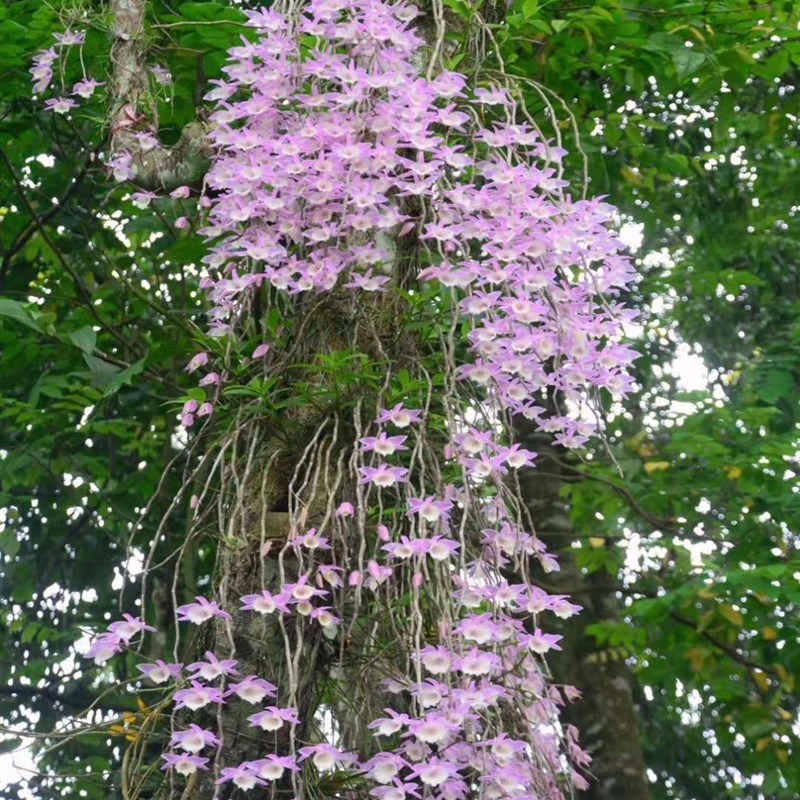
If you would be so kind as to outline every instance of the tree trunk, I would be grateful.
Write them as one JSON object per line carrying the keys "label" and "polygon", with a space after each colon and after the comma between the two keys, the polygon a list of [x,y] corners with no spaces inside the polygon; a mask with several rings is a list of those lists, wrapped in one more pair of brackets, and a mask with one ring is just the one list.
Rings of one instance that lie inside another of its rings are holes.
{"label": "tree trunk", "polygon": [[[274,592],[304,571],[286,544],[288,536],[331,521],[335,504],[355,494],[355,487],[342,482],[350,447],[361,432],[357,419],[361,401],[367,407],[371,390],[359,384],[355,415],[341,420],[335,403],[322,399],[268,424],[252,418],[238,427],[226,445],[229,449],[217,478],[223,479],[216,495],[218,554],[215,594],[225,609],[236,609],[240,596],[266,589]],[[568,717],[582,732],[583,744],[592,753],[595,782],[585,796],[588,800],[649,800],[628,668],[621,662],[592,660],[594,651],[585,633],[586,626],[619,613],[612,585],[601,585],[597,576],[583,578],[569,553],[571,534],[568,517],[558,497],[560,472],[549,436],[520,427],[522,445],[539,453],[538,467],[521,474],[524,497],[540,536],[561,559],[561,572],[546,577],[547,588],[575,596],[587,608],[581,616],[564,626],[564,653],[551,662],[558,683],[576,685],[587,699],[567,710]],[[352,628],[333,642],[310,630],[299,617],[286,622],[280,614],[266,618],[234,611],[231,621],[217,621],[205,640],[195,644],[197,654],[213,649],[220,658],[237,658],[241,675],[260,675],[279,687],[275,705],[296,708],[302,724],[288,734],[306,742],[322,740],[324,684],[335,664],[338,680],[350,666],[345,657],[347,637],[371,635]],[[143,69],[144,0],[114,0],[111,5],[116,35],[112,149],[133,153],[132,178],[140,184],[166,187],[192,180],[196,169],[203,170],[207,147],[201,125],[186,129],[183,142],[171,150],[161,147],[144,157],[132,141],[143,85],[135,70]],[[396,310],[362,301],[361,308],[333,294],[298,308],[293,346],[279,364],[288,389],[292,367],[313,363],[316,355],[347,352],[364,353],[397,372],[414,348],[397,339]],[[217,756],[216,770],[198,774],[183,791],[171,792],[172,800],[222,800],[238,793],[233,784],[214,785],[218,769],[261,758],[268,743],[270,751],[280,756],[294,749],[281,735],[262,735],[246,721],[255,708],[237,700],[221,707],[215,719],[226,743]],[[369,696],[348,698],[361,722],[348,732],[348,746],[356,750],[363,725],[371,716]],[[275,785],[278,795],[303,799],[303,789],[292,775]],[[341,536],[350,552],[359,551],[364,519]],[[501,2],[487,5],[488,21],[499,22],[504,11]],[[320,794],[339,794],[348,786],[321,783]],[[336,715],[352,720],[350,710],[328,707]],[[318,389],[328,390],[322,378]]]}
{"label": "tree trunk", "polygon": [[519,477],[523,501],[536,528],[536,533],[559,559],[560,571],[537,574],[534,579],[550,593],[568,595],[584,608],[580,614],[560,623],[556,632],[562,634],[562,651],[550,654],[547,659],[556,683],[573,686],[580,691],[582,697],[563,710],[563,721],[578,728],[581,745],[592,757],[590,787],[579,796],[585,800],[650,800],[651,794],[646,775],[633,690],[635,678],[625,661],[598,648],[586,630],[589,625],[620,618],[620,604],[616,593],[617,579],[603,572],[584,575],[577,564],[571,547],[574,537],[568,510],[560,495],[565,475],[563,463],[565,452],[553,444],[552,437],[522,420],[517,422],[518,439],[525,447],[538,453],[535,467],[520,471]]}
{"label": "tree trunk", "polygon": [[[233,615],[232,621],[216,620],[210,635],[192,646],[197,656],[210,649],[220,658],[236,658],[240,676],[256,675],[278,686],[278,694],[267,703],[296,709],[301,723],[290,731],[295,743],[323,741],[330,735],[325,724],[337,725],[348,748],[365,755],[375,743],[365,724],[387,704],[375,678],[367,687],[353,679],[345,708],[325,695],[325,684],[363,670],[363,664],[354,663],[347,650],[360,654],[366,633],[355,626],[331,640],[299,614],[287,619],[278,613],[266,616],[236,610],[241,596],[266,590],[276,595],[283,585],[296,581],[305,568],[286,540],[315,527],[336,532],[351,553],[357,553],[364,537],[364,520],[341,521],[334,516],[334,507],[347,500],[359,507],[350,459],[362,425],[361,410],[376,407],[375,389],[361,380],[352,386],[352,398],[327,399],[336,377],[300,370],[320,357],[349,351],[364,353],[376,359],[392,359],[385,369],[413,368],[414,343],[397,323],[403,313],[402,302],[387,295],[366,299],[337,291],[297,304],[294,343],[286,355],[284,375],[311,375],[310,386],[286,379],[295,394],[307,393],[310,401],[284,413],[279,420],[254,420],[237,428],[227,447],[227,456],[219,470],[214,526],[219,550],[214,580],[221,605]],[[263,758],[265,751],[284,756],[294,749],[287,732],[265,734],[248,723],[248,717],[263,708],[234,698],[211,719],[186,718],[221,730],[225,744],[218,755],[218,769]],[[232,783],[214,786],[214,771],[197,774],[190,793],[173,792],[170,800],[225,800],[239,792]],[[304,798],[303,786],[288,773],[274,785],[278,797]],[[330,792],[338,791],[332,776]],[[337,403],[354,406],[344,411]]]}

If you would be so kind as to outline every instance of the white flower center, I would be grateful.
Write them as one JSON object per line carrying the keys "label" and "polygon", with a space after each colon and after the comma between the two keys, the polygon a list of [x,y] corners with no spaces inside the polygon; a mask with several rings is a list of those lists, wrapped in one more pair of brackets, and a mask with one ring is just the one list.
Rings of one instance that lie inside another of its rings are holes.
{"label": "white flower center", "polygon": [[195,710],[203,707],[208,704],[209,698],[205,692],[198,692],[186,698],[184,702],[189,709]]}
{"label": "white flower center", "polygon": [[185,776],[191,775],[196,772],[197,766],[191,761],[187,759],[181,759],[175,762],[175,768],[178,773]]}
{"label": "white flower center", "polygon": [[241,689],[237,692],[240,698],[246,701],[246,702],[255,703],[259,702],[263,698],[265,694],[263,690],[255,686],[249,686]]}
{"label": "white flower center", "polygon": [[390,418],[395,425],[400,428],[408,427],[411,422],[411,418],[409,413],[405,411],[396,411],[398,412],[393,412]]}
{"label": "white flower center", "polygon": [[180,746],[185,750],[191,753],[196,753],[200,751],[204,748],[205,744],[203,737],[198,734],[191,734],[191,735],[183,739]]}
{"label": "white flower center", "polygon": [[276,607],[274,600],[261,597],[254,602],[253,607],[257,612],[264,614],[268,614],[275,611]]}
{"label": "white flower center", "polygon": [[222,669],[216,665],[208,664],[210,665],[205,665],[198,670],[198,674],[205,680],[214,680],[222,674]]}
{"label": "white flower center", "polygon": [[269,764],[262,767],[259,772],[260,777],[266,780],[276,780],[280,778],[284,772],[284,768],[276,764]]}
{"label": "white flower center", "polygon": [[392,486],[395,482],[395,478],[393,474],[389,472],[380,472],[375,475],[373,479],[373,483],[379,486],[384,487]]}
{"label": "white flower center", "polygon": [[259,724],[259,727],[264,730],[273,731],[280,729],[282,727],[283,721],[281,718],[274,714],[268,714],[261,717]]}
{"label": "white flower center", "polygon": [[423,663],[430,672],[434,674],[439,674],[447,671],[450,666],[450,660],[446,656],[437,654],[426,658]]}
{"label": "white flower center", "polygon": [[507,743],[499,743],[492,746],[492,752],[497,759],[502,762],[507,762],[512,758],[514,751]]}
{"label": "white flower center", "polygon": [[296,604],[295,609],[297,613],[303,616],[310,616],[314,609],[313,605],[308,600],[302,600]]}
{"label": "white flower center", "polygon": [[535,638],[530,641],[529,648],[532,652],[539,654],[543,654],[549,651],[550,647],[546,642],[537,638]]}
{"label": "white flower center", "polygon": [[306,585],[302,585],[294,588],[292,593],[294,598],[298,600],[306,600],[310,599],[313,595],[314,590],[312,586]]}
{"label": "white flower center", "polygon": [[318,770],[325,771],[331,769],[335,763],[334,755],[326,752],[321,753],[317,753],[313,758],[313,762]]}
{"label": "white flower center", "polygon": [[483,478],[488,477],[491,473],[491,469],[489,465],[483,462],[479,462],[474,465],[471,472],[473,477],[479,478]]}
{"label": "white flower center", "polygon": [[255,776],[248,774],[242,774],[234,778],[233,781],[236,786],[243,789],[248,790],[252,788],[256,785],[256,781]]}
{"label": "white flower center", "polygon": [[427,721],[417,728],[415,735],[418,739],[427,743],[438,743],[444,740],[447,736],[447,731],[444,725],[438,721]]}
{"label": "white flower center", "polygon": [[402,726],[400,722],[393,720],[385,720],[378,726],[377,730],[382,735],[391,735],[399,730]]}
{"label": "white flower center", "polygon": [[377,782],[383,784],[387,783],[397,774],[398,770],[393,762],[386,760],[374,766],[370,772],[370,776]]}
{"label": "white flower center", "polygon": [[483,644],[487,642],[491,639],[491,634],[488,628],[488,626],[475,624],[464,627],[462,634],[465,639],[472,641],[478,644]]}
{"label": "white flower center", "polygon": [[438,705],[442,699],[441,695],[436,689],[423,689],[419,694],[419,699],[423,707],[430,707]]}
{"label": "white flower center", "polygon": [[427,767],[423,767],[420,771],[419,777],[424,784],[432,786],[438,786],[442,783],[447,780],[449,774],[446,769],[438,765]]}
{"label": "white flower center", "polygon": [[471,455],[475,455],[479,453],[483,450],[483,446],[479,439],[473,436],[466,436],[462,442],[462,447],[467,454]]}
{"label": "white flower center", "polygon": [[439,561],[447,560],[450,556],[450,550],[443,542],[434,542],[430,548],[429,553],[432,558]]}
{"label": "white flower center", "polygon": [[169,671],[164,667],[158,667],[158,668],[150,672],[149,677],[153,682],[159,684],[164,682],[169,679],[170,675]]}
{"label": "white flower center", "polygon": [[407,544],[400,544],[394,551],[395,557],[403,559],[410,558],[413,554],[413,550],[411,546]]}

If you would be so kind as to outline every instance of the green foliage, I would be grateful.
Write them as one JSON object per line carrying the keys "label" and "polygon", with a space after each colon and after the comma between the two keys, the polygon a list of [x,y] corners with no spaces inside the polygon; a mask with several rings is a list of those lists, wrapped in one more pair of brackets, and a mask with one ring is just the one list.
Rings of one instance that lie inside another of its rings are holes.
{"label": "green foliage", "polygon": [[[797,4],[618,0],[582,3],[523,0],[512,5],[505,25],[492,29],[507,69],[522,79],[528,109],[547,132],[561,137],[572,153],[568,177],[580,179],[587,154],[589,194],[607,194],[625,219],[642,225],[641,284],[630,300],[647,319],[637,339],[639,394],[609,422],[608,445],[577,466],[583,477],[566,488],[581,546],[577,557],[584,570],[620,574],[625,620],[588,629],[607,657],[630,659],[640,680],[648,763],[655,774],[654,798],[792,798],[800,783],[795,730],[800,666],[797,445],[800,332],[796,190],[799,45]],[[0,199],[0,346],[3,378],[0,393],[0,643],[0,716],[4,725],[50,731],[65,717],[81,712],[114,677],[75,662],[70,651],[79,630],[100,628],[117,609],[121,585],[124,610],[135,611],[135,575],[126,573],[127,544],[149,498],[154,498],[148,521],[166,516],[165,547],[182,544],[189,500],[173,505],[189,452],[174,449],[179,398],[206,400],[182,370],[197,344],[214,349],[203,333],[202,302],[192,285],[206,248],[195,234],[175,231],[167,203],[143,212],[109,182],[98,159],[107,134],[100,97],[68,120],[45,112],[30,94],[29,61],[64,24],[90,13],[85,61],[96,78],[108,79],[108,22],[99,4],[21,0],[0,11]],[[195,118],[210,79],[220,77],[225,51],[246,34],[239,7],[217,2],[156,2],[149,3],[150,59],[172,71],[173,86],[152,89],[164,142],[177,141],[183,125]],[[276,382],[251,366],[227,384],[210,425],[226,425],[229,401],[245,399],[254,419],[313,402],[348,403],[354,371],[383,380],[377,360],[361,352],[344,352],[308,360],[307,378],[293,397],[276,395]],[[57,787],[98,800],[121,795],[101,774],[110,768],[109,749],[127,734],[109,728],[108,734],[70,741],[39,759],[42,772],[92,771]],[[688,392],[675,375],[674,360],[682,345],[702,358],[709,375],[705,387]],[[191,552],[177,593],[190,597],[209,575],[214,543]],[[423,288],[405,295],[432,350],[439,342],[425,320],[450,314]],[[274,307],[243,337],[243,352],[287,334],[280,310]],[[394,375],[393,400],[420,405],[432,388],[401,369]],[[109,715],[142,713],[133,696],[115,691],[102,701]],[[153,574],[153,608],[167,606],[158,570]],[[452,0],[448,11],[470,21],[474,6]],[[29,782],[40,797],[57,796],[45,777]],[[80,77],[80,63],[71,57],[64,76],[68,86]],[[498,64],[490,51],[483,67],[494,78]],[[312,379],[321,372],[329,378],[322,389]],[[114,568],[125,576],[112,586]]]}
{"label": "green foliage", "polygon": [[[800,783],[795,722],[800,661],[796,577],[800,564],[797,534],[798,496],[795,490],[798,412],[798,231],[793,170],[797,149],[798,10],[795,3],[606,2],[585,4],[524,2],[513,5],[507,32],[498,33],[509,67],[567,102],[551,101],[566,145],[577,136],[588,159],[590,193],[606,192],[625,218],[643,226],[639,265],[642,277],[634,304],[646,312],[637,371],[642,391],[609,425],[609,446],[578,467],[585,478],[567,489],[581,543],[577,561],[586,571],[620,571],[628,624],[593,626],[598,645],[627,648],[647,697],[643,703],[648,766],[659,776],[653,790],[656,798],[791,797]],[[700,391],[685,392],[676,375],[676,353],[700,357],[709,377]],[[543,94],[532,87],[528,103],[535,113],[543,108]]]}

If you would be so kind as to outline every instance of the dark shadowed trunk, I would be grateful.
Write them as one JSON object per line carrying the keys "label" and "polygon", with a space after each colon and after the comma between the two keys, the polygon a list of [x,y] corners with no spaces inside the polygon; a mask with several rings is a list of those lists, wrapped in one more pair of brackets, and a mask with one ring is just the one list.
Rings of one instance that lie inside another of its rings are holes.
{"label": "dark shadowed trunk", "polygon": [[624,660],[602,651],[585,631],[589,625],[620,618],[620,604],[615,590],[617,580],[605,572],[584,575],[577,565],[571,547],[574,537],[568,509],[559,495],[565,478],[564,452],[555,446],[550,435],[536,430],[524,420],[517,420],[518,438],[524,447],[538,453],[536,467],[519,471],[522,497],[540,537],[559,560],[561,571],[535,575],[535,581],[552,594],[569,594],[573,601],[584,607],[579,615],[558,623],[557,631],[551,621],[548,631],[563,634],[562,651],[549,654],[548,659],[556,683],[575,686],[583,696],[563,710],[563,721],[574,725],[580,730],[580,744],[592,755],[591,773],[593,777],[590,788],[580,796],[585,800],[649,800],[651,795],[646,775],[633,690],[635,678]]}

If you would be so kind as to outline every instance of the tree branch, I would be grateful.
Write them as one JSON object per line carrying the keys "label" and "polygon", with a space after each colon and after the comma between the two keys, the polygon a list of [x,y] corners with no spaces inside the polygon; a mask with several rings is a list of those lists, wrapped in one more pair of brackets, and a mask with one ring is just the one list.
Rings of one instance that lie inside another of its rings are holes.
{"label": "tree branch", "polygon": [[203,175],[209,164],[211,149],[205,125],[198,119],[185,126],[177,143],[171,147],[160,144],[152,148],[145,146],[135,134],[149,127],[157,130],[157,120],[148,119],[144,112],[149,91],[146,51],[144,44],[146,0],[110,0],[110,8],[113,20],[112,29],[115,39],[111,54],[112,66],[111,154],[129,153],[133,158],[133,171],[132,182],[147,189],[168,191],[179,186],[193,183]]}
{"label": "tree branch", "polygon": [[132,352],[136,352],[122,334],[102,319],[98,313],[88,289],[79,275],[70,265],[64,256],[51,239],[41,219],[37,214],[26,194],[22,183],[15,171],[12,163],[4,151],[0,149],[0,156],[10,174],[19,196],[39,234],[51,250],[73,282],[80,300],[101,327],[109,332],[119,343]]}
{"label": "tree branch", "polygon": [[749,671],[758,670],[778,679],[780,674],[773,668],[769,666],[755,662],[740,652],[735,646],[727,644],[708,632],[697,629],[697,623],[688,618],[684,617],[676,612],[670,611],[669,614],[671,619],[691,629],[699,636],[727,655],[732,660],[744,667]]}
{"label": "tree branch", "polygon": [[[3,254],[0,264],[0,288],[8,270],[12,259],[27,243],[34,234],[39,230],[39,226],[45,224],[54,216],[65,207],[73,195],[82,184],[96,158],[99,148],[90,153],[83,165],[59,199],[46,211],[37,218],[33,219],[18,235],[14,241]],[[12,178],[16,181],[16,176],[12,174]]]}
{"label": "tree branch", "polygon": [[[61,705],[64,709],[82,713],[96,698],[93,692],[80,685],[76,686],[70,690],[59,693],[58,689],[64,685],[59,683],[57,684],[49,684],[43,687],[16,685],[0,686],[0,698],[45,702],[53,706]],[[133,699],[129,701],[125,698],[120,698],[116,700],[108,701],[105,707],[111,710],[122,712],[136,710],[136,705]]]}

